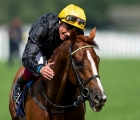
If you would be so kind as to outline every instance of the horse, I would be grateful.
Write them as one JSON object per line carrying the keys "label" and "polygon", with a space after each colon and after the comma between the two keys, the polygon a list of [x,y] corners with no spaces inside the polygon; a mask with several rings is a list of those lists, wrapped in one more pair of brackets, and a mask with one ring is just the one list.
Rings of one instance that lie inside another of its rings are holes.
{"label": "horse", "polygon": [[[24,108],[26,120],[85,120],[86,106],[86,101],[89,101],[90,106],[93,111],[97,112],[101,111],[106,102],[107,98],[101,83],[99,73],[99,67],[100,57],[96,54],[95,49],[99,47],[94,39],[96,32],[96,27],[90,31],[89,36],[77,35],[76,31],[74,30],[71,31],[70,38],[69,40],[63,42],[58,48],[54,50],[52,55],[48,62],[54,62],[55,64],[51,66],[55,74],[51,80],[46,80],[41,77],[34,81],[31,86],[27,93],[26,98],[24,102],[25,103]],[[15,103],[12,99],[12,95],[13,91],[12,88],[10,92],[9,109],[12,120],[24,119],[16,115],[15,107]],[[13,85],[16,81],[18,77],[22,72],[25,67],[21,66],[16,75],[13,81]]]}

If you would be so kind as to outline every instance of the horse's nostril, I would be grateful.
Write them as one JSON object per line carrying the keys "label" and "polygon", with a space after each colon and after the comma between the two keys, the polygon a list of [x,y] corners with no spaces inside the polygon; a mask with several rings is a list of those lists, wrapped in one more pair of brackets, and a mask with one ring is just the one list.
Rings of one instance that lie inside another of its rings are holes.
{"label": "horse's nostril", "polygon": [[95,100],[96,101],[100,101],[101,100],[101,96],[99,95],[95,95],[94,101]]}
{"label": "horse's nostril", "polygon": [[100,104],[101,102],[104,106],[107,99],[108,98],[102,98],[102,100],[100,100]]}
{"label": "horse's nostril", "polygon": [[105,103],[107,99],[106,99],[101,100]]}

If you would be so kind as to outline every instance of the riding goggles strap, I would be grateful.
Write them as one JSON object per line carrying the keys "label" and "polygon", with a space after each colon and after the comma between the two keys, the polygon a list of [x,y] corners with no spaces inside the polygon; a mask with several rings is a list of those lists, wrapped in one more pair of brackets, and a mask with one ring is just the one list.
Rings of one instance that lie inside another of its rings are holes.
{"label": "riding goggles strap", "polygon": [[80,24],[85,25],[86,23],[87,22],[83,20],[72,15],[68,15],[65,17],[61,19],[64,19],[68,22],[72,22],[73,23],[78,22],[79,25],[82,25]]}

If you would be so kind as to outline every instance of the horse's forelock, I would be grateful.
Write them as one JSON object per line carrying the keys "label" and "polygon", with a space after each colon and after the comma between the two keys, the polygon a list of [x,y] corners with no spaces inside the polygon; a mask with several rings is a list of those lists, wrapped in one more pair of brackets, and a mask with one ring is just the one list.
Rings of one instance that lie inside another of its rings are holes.
{"label": "horse's forelock", "polygon": [[82,41],[89,44],[95,46],[93,47],[98,48],[98,44],[92,39],[88,37],[90,36],[86,36],[80,35],[77,37],[78,41]]}

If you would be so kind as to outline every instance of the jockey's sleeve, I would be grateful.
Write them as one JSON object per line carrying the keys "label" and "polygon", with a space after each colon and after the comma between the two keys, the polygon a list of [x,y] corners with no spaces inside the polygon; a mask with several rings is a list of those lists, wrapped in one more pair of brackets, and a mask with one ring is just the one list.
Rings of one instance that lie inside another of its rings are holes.
{"label": "jockey's sleeve", "polygon": [[25,47],[25,49],[23,53],[22,60],[23,66],[27,69],[36,74],[40,74],[38,73],[38,69],[40,68],[40,66],[37,62],[35,58],[36,58],[36,56],[40,50],[41,43],[40,43],[43,39],[46,34],[47,31],[45,27],[41,24],[37,24],[34,28],[30,30],[28,39],[27,43]]}

